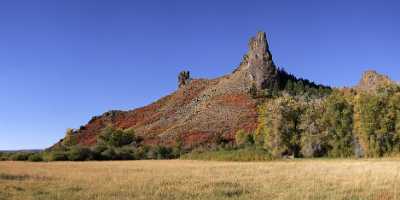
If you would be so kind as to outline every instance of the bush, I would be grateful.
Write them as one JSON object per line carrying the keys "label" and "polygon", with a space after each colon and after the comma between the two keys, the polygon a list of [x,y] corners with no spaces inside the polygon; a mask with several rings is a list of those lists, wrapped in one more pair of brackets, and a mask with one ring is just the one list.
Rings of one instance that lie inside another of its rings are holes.
{"label": "bush", "polygon": [[247,133],[243,130],[239,130],[239,132],[238,130],[235,136],[236,145],[239,146],[249,146],[254,144],[255,143],[254,140],[253,135]]}
{"label": "bush", "polygon": [[51,161],[67,161],[68,159],[67,152],[61,151],[54,151],[50,153],[48,158],[50,162]]}
{"label": "bush", "polygon": [[135,159],[139,159],[138,160],[142,159],[146,159],[146,155],[148,150],[148,148],[144,147],[139,147],[135,149],[134,155]]}
{"label": "bush", "polygon": [[140,159],[144,158],[143,153],[139,152],[138,154],[138,149],[132,146],[114,147],[107,146],[102,144],[97,144],[91,151],[92,155],[92,159],[99,160],[129,160]]}
{"label": "bush", "polygon": [[91,160],[92,158],[92,153],[90,149],[82,147],[76,146],[74,146],[69,150],[67,155],[68,159],[68,160],[73,161],[78,161]]}
{"label": "bush", "polygon": [[146,148],[145,155],[144,159],[157,159],[157,153],[155,149],[156,148],[148,148],[147,150]]}
{"label": "bush", "polygon": [[74,130],[69,128],[68,128],[65,135],[64,140],[63,138],[62,144],[65,146],[73,146],[77,144],[77,135],[76,135]]}
{"label": "bush", "polygon": [[156,158],[159,159],[169,159],[173,158],[172,151],[173,153],[172,148],[167,147],[163,146],[158,146],[155,148]]}
{"label": "bush", "polygon": [[10,155],[7,153],[1,153],[0,157],[0,161],[5,161],[9,160]]}
{"label": "bush", "polygon": [[116,159],[123,160],[131,160],[135,159],[135,148],[129,146],[125,146],[121,148],[117,148],[115,149],[116,155]]}
{"label": "bush", "polygon": [[28,158],[29,161],[34,162],[39,162],[43,161],[43,158],[41,154],[40,153],[37,153],[30,155]]}
{"label": "bush", "polygon": [[92,153],[92,156],[94,160],[105,160],[103,156],[102,157],[102,153],[108,149],[108,147],[106,145],[102,144],[98,144],[91,149]]}
{"label": "bush", "polygon": [[134,130],[130,128],[128,129],[117,129],[111,126],[106,126],[108,127],[104,128],[98,138],[99,142],[114,147],[121,147],[130,144],[136,140],[134,139],[136,139]]}
{"label": "bush", "polygon": [[11,155],[10,159],[14,161],[27,161],[29,156],[31,155],[30,153],[26,153],[18,152],[19,153],[15,153]]}
{"label": "bush", "polygon": [[114,149],[115,148],[107,148],[107,149],[102,152],[101,151],[100,157],[101,155],[102,160],[115,160],[117,158],[116,153]]}

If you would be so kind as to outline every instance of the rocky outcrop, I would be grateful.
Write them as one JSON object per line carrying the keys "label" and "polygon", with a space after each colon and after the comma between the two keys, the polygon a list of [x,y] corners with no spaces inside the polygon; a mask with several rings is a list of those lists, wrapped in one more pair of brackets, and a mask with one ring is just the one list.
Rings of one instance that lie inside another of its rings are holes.
{"label": "rocky outcrop", "polygon": [[241,129],[251,133],[257,126],[257,101],[250,96],[249,91],[252,86],[256,86],[260,90],[271,88],[277,84],[279,77],[270,52],[265,33],[259,32],[256,36],[250,39],[248,51],[240,65],[234,73],[210,80],[204,79],[191,79],[189,71],[182,71],[178,77],[179,89],[171,94],[147,106],[129,111],[112,111],[91,119],[89,123],[81,127],[77,132],[78,143],[85,146],[96,145],[96,137],[106,125],[112,125],[118,128],[134,128],[137,134],[142,137],[145,144],[173,144],[177,137],[182,139],[186,148],[193,148],[197,145],[206,145],[218,136],[228,140],[233,140],[236,132]]}
{"label": "rocky outcrop", "polygon": [[391,80],[388,76],[380,74],[377,72],[373,70],[365,71],[361,79],[358,84],[355,88],[359,91],[370,92],[374,92],[378,90],[378,89],[385,88],[390,85],[395,84],[395,82]]}
{"label": "rocky outcrop", "polygon": [[249,42],[249,48],[248,53],[244,56],[241,66],[242,70],[248,70],[250,75],[249,79],[251,80],[252,84],[254,84],[258,90],[268,89],[273,88],[278,86],[279,77],[277,68],[274,63],[272,59],[272,55],[269,49],[269,46],[267,41],[265,32],[258,32],[256,36],[251,38]]}
{"label": "rocky outcrop", "polygon": [[190,72],[188,71],[182,71],[179,73],[178,80],[178,87],[180,88],[188,84],[189,84],[190,80]]}

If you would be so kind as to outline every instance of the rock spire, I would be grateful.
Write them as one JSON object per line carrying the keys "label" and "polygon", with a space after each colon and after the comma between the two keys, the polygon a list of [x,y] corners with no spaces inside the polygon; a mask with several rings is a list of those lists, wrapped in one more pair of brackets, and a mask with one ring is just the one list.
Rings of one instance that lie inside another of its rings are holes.
{"label": "rock spire", "polygon": [[256,36],[251,38],[249,42],[249,49],[247,53],[244,57],[242,64],[244,64],[245,68],[249,70],[251,80],[258,90],[269,89],[277,86],[278,82],[278,71],[272,59],[272,55],[270,51],[265,32],[258,32]]}

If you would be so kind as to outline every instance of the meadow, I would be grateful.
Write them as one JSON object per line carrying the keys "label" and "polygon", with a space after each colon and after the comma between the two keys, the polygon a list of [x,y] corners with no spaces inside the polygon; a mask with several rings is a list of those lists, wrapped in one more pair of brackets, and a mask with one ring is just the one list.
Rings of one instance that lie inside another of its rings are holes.
{"label": "meadow", "polygon": [[37,163],[8,161],[0,162],[0,200],[81,200],[85,199],[102,200],[114,200],[141,199],[145,200],[192,199],[277,199],[282,200],[309,199],[392,200],[400,199],[400,163],[398,159],[349,160],[333,159],[298,160],[255,162],[229,162],[207,161],[175,160],[112,161],[96,162],[43,162]]}

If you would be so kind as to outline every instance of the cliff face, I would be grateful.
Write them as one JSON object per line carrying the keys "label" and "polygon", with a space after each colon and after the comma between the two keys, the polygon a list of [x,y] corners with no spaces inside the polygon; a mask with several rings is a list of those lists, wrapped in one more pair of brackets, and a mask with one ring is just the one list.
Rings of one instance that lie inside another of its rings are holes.
{"label": "cliff face", "polygon": [[249,91],[252,86],[262,89],[270,87],[276,83],[278,74],[270,53],[265,33],[261,32],[254,37],[250,39],[248,52],[239,66],[233,73],[212,80],[202,79],[191,79],[189,73],[185,71],[178,76],[179,87],[177,91],[147,106],[129,111],[109,111],[100,116],[94,117],[85,125],[76,131],[79,144],[89,146],[96,144],[96,139],[101,130],[109,124],[118,128],[134,128],[137,134],[143,137],[145,144],[161,144],[166,145],[173,144],[177,137],[182,138],[185,146],[189,148],[199,144],[206,144],[218,136],[232,141],[235,133],[239,130],[254,131],[257,125],[257,108],[256,101],[250,96]]}
{"label": "cliff face", "polygon": [[272,59],[272,55],[269,50],[269,46],[266,39],[266,34],[263,32],[259,32],[256,36],[250,39],[249,46],[249,50],[247,54],[246,54],[242,63],[242,70],[246,70],[250,73],[249,80],[251,80],[258,90],[276,87],[278,82],[278,72],[276,67]]}

